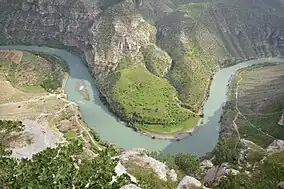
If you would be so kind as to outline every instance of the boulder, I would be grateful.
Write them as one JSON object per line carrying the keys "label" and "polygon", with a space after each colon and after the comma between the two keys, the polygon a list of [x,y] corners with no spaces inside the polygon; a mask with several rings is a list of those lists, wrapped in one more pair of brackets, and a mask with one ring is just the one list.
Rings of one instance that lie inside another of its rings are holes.
{"label": "boulder", "polygon": [[117,166],[115,168],[115,172],[117,177],[118,177],[124,174],[127,174],[130,178],[132,182],[137,183],[137,179],[133,176],[127,172],[126,168],[119,162],[118,162]]}
{"label": "boulder", "polygon": [[241,173],[237,170],[233,169],[227,169],[225,170],[226,174],[228,174],[237,175]]}
{"label": "boulder", "polygon": [[281,182],[277,184],[277,189],[284,189],[284,181]]}
{"label": "boulder", "polygon": [[226,171],[225,167],[219,166],[213,166],[212,168],[207,171],[204,177],[204,182],[207,183],[211,183],[218,182],[222,177],[226,175]]}
{"label": "boulder", "polygon": [[134,164],[140,167],[145,168],[149,168],[153,170],[157,175],[159,178],[165,181],[169,178],[173,181],[177,181],[177,175],[175,171],[176,170],[171,170],[163,163],[147,155],[147,151],[144,149],[130,149],[132,150],[127,150],[123,152],[122,153],[119,157],[119,159],[122,165],[129,162]]}
{"label": "boulder", "polygon": [[274,140],[269,146],[268,145],[267,152],[270,152],[271,153],[284,150],[284,141],[282,140]]}
{"label": "boulder", "polygon": [[194,178],[190,176],[186,176],[179,182],[178,187],[178,189],[186,189],[197,188],[208,189],[207,187],[202,186],[202,184],[201,182]]}
{"label": "boulder", "polygon": [[200,164],[202,170],[206,169],[211,168],[213,167],[213,163],[209,160],[205,160],[201,162],[201,166]]}

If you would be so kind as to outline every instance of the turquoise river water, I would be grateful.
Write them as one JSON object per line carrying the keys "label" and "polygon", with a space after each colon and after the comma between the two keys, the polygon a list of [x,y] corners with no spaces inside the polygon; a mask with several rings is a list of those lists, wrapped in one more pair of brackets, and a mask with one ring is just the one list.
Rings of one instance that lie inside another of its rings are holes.
{"label": "turquoise river water", "polygon": [[[102,140],[113,143],[119,147],[126,149],[133,148],[145,148],[151,151],[162,151],[166,153],[174,154],[182,152],[192,153],[198,156],[202,156],[213,149],[218,141],[220,124],[219,123],[220,117],[222,113],[222,107],[225,103],[227,99],[226,95],[228,86],[227,85],[232,75],[239,69],[252,65],[267,62],[284,62],[284,60],[279,58],[266,58],[247,61],[227,68],[222,69],[215,74],[210,90],[210,95],[204,106],[204,119],[203,123],[197,131],[191,136],[189,136],[180,141],[170,140],[155,140],[138,133],[127,127],[112,114],[107,109],[99,99],[99,93],[95,85],[94,81],[87,68],[78,57],[65,50],[34,46],[1,46],[0,49],[11,49],[26,50],[50,53],[60,57],[68,63],[70,70],[69,74],[70,76],[66,84],[65,89],[68,96],[68,100],[78,102],[84,121],[97,132]],[[75,85],[78,80],[84,80],[91,97],[91,101],[86,101],[75,89]]]}

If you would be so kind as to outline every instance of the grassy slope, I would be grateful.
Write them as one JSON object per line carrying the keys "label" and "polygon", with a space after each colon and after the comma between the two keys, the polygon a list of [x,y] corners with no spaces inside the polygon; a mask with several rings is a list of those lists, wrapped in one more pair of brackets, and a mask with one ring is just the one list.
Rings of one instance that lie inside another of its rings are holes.
{"label": "grassy slope", "polygon": [[176,91],[166,80],[153,75],[145,68],[137,65],[120,70],[120,76],[113,89],[113,98],[119,103],[124,114],[130,121],[131,117],[135,125],[148,131],[162,133],[170,133],[179,132],[196,125],[198,118],[193,116],[189,111],[180,107],[175,99]]}
{"label": "grassy slope", "polygon": [[158,27],[162,28],[166,26],[170,28],[167,35],[158,38],[158,43],[163,49],[169,53],[172,59],[176,61],[176,63],[169,72],[167,76],[170,82],[178,91],[178,98],[193,111],[198,112],[202,105],[208,85],[210,77],[215,70],[215,66],[217,63],[217,59],[215,56],[222,53],[219,49],[219,45],[212,33],[208,31],[205,25],[207,21],[203,12],[207,12],[206,10],[208,6],[206,3],[190,3],[185,5],[179,6],[176,12],[160,20],[157,24]]}
{"label": "grassy slope", "polygon": [[[180,107],[177,103],[181,100],[181,104],[195,112],[199,111],[204,99],[206,90],[208,87],[209,80],[214,70],[214,62],[212,58],[212,53],[202,53],[199,46],[205,44],[211,43],[215,44],[216,42],[210,38],[208,40],[196,33],[186,33],[188,39],[182,43],[176,38],[182,28],[178,28],[182,22],[188,22],[186,27],[190,28],[192,17],[199,19],[200,14],[196,14],[207,7],[207,4],[192,4],[178,8],[179,13],[173,16],[169,16],[165,22],[172,21],[173,25],[178,24],[177,30],[172,31],[172,36],[162,40],[166,43],[161,44],[158,38],[159,45],[162,49],[159,48],[151,41],[142,47],[140,53],[133,58],[126,57],[122,57],[117,69],[118,71],[109,76],[104,82],[103,90],[107,95],[114,103],[112,105],[116,112],[126,120],[133,124],[141,129],[155,133],[166,134],[175,134],[196,126],[199,116],[195,116],[185,109]],[[177,60],[178,63],[170,71],[172,60]],[[145,27],[141,29],[146,32],[148,31]],[[210,49],[219,49],[214,47]],[[108,96],[110,90],[111,96]],[[138,67],[133,66],[139,64]]]}
{"label": "grassy slope", "polygon": [[[239,132],[242,138],[250,140],[263,147],[267,147],[271,142],[277,138],[280,139],[284,139],[284,134],[283,136],[284,128],[277,125],[282,113],[281,112],[283,108],[283,101],[277,100],[276,104],[272,103],[272,105],[268,104],[269,112],[265,111],[268,109],[263,110],[266,112],[259,112],[250,107],[247,101],[245,104],[242,100],[238,102],[238,108],[246,118],[245,120],[242,116],[239,116],[236,122],[239,128]],[[261,67],[259,66],[254,66],[250,68],[239,70],[236,80],[240,80],[241,76],[243,78],[240,83],[240,87],[238,91],[241,96],[245,89],[252,88],[251,94],[260,94],[251,101],[256,101],[262,98],[261,93],[254,89],[257,86],[252,86],[253,81],[251,80],[256,80],[256,82],[261,83],[261,79],[263,75],[259,73],[260,70],[265,68],[258,69]],[[234,95],[229,95],[229,100],[226,105],[225,108],[224,116],[227,122],[223,124],[231,124],[236,114],[235,105],[236,101]],[[233,85],[231,85],[230,90],[233,90],[233,94],[235,91],[236,83],[235,81]],[[272,63],[265,66],[269,66],[269,65],[273,67]],[[271,115],[268,113],[272,113],[275,112],[277,113]],[[252,115],[257,113],[261,115]],[[280,86],[275,86],[276,88]],[[269,73],[273,75],[273,73]]]}
{"label": "grassy slope", "polygon": [[48,57],[51,60],[47,60],[41,57],[34,54],[28,52],[24,52],[22,60],[19,64],[14,63],[4,59],[0,59],[0,69],[2,76],[6,77],[7,80],[15,87],[25,92],[29,92],[40,93],[47,91],[54,90],[61,86],[62,79],[66,70],[61,62],[55,58]]}

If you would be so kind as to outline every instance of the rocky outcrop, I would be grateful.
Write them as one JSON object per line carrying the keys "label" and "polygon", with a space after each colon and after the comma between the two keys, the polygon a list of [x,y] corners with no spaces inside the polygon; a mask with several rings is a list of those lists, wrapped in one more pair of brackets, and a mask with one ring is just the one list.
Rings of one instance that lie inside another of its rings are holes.
{"label": "rocky outcrop", "polygon": [[284,150],[284,141],[282,140],[275,140],[268,146],[267,151],[267,152],[271,153],[280,151]]}
{"label": "rocky outcrop", "polygon": [[137,179],[132,175],[127,172],[126,168],[122,165],[120,161],[119,161],[116,167],[115,168],[116,177],[118,177],[124,174],[128,175],[130,178],[132,182],[137,183]]}
{"label": "rocky outcrop", "polygon": [[177,181],[177,175],[175,171],[174,170],[170,170],[165,164],[151,157],[146,154],[148,152],[144,149],[130,149],[132,150],[127,150],[121,153],[121,156],[120,154],[119,159],[122,165],[128,164],[130,163],[136,166],[143,168],[149,168],[153,170],[161,180],[168,181],[166,180],[170,179],[173,181]]}
{"label": "rocky outcrop", "polygon": [[179,183],[177,188],[180,189],[192,189],[190,188],[194,189],[196,188],[209,189],[206,187],[202,186],[202,183],[196,179],[192,177],[188,176],[185,176]]}
{"label": "rocky outcrop", "polygon": [[236,175],[241,173],[237,170],[232,168],[231,169],[228,163],[224,163],[219,166],[214,166],[205,172],[204,181],[206,183],[212,184],[213,183],[218,183],[221,179],[222,178],[228,175]]}

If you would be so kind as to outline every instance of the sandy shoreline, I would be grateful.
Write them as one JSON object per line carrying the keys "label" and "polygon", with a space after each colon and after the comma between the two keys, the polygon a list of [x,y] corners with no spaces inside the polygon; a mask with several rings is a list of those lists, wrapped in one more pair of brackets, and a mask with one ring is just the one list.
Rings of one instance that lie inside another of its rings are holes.
{"label": "sandy shoreline", "polygon": [[189,129],[183,132],[177,133],[179,134],[170,135],[153,133],[146,131],[135,131],[141,133],[142,135],[147,136],[153,139],[162,140],[174,140],[179,141],[189,136],[193,135],[195,131],[197,131],[200,126],[202,122],[203,118],[200,118],[195,127]]}

